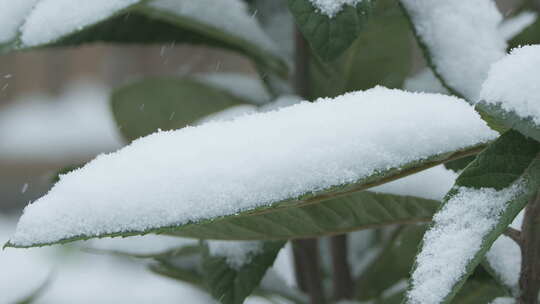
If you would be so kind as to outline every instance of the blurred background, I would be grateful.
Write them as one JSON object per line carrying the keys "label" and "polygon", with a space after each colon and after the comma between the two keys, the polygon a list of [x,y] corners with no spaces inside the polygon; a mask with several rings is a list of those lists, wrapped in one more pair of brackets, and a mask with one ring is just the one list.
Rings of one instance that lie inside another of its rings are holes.
{"label": "blurred background", "polygon": [[[143,76],[168,75],[184,75],[220,72],[233,72],[257,76],[256,70],[248,59],[227,51],[196,46],[170,44],[149,47],[94,45],[71,49],[58,49],[11,53],[0,57],[0,242],[4,243],[8,238],[23,207],[49,190],[58,171],[64,168],[81,164],[99,154],[116,150],[125,144],[112,117],[108,100],[111,89]],[[140,290],[140,294],[134,293],[129,303],[147,303],[153,299],[155,303],[213,303],[208,296],[186,285],[181,286],[171,281],[148,273],[140,264],[109,257],[73,254],[69,248],[42,250],[29,250],[22,254],[9,250],[0,254],[0,263],[5,275],[0,274],[0,294],[6,294],[24,285],[38,287],[59,268],[53,265],[61,260],[65,265],[52,280],[42,303],[84,303],[83,298],[90,303],[124,303],[121,297],[133,290]],[[282,275],[293,285],[289,251],[285,251],[279,263]],[[499,7],[505,15],[512,13],[520,0],[498,0]],[[425,66],[420,51],[416,48],[410,74],[413,75]],[[160,299],[155,299],[156,292],[164,296]],[[411,47],[417,48],[411,36]],[[33,278],[33,283],[28,281],[29,276]]]}

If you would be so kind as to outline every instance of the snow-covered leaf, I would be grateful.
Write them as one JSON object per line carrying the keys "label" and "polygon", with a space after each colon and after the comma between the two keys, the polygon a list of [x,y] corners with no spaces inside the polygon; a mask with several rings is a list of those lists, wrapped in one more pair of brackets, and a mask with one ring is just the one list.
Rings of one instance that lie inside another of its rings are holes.
{"label": "snow-covered leaf", "polygon": [[426,59],[438,77],[449,90],[456,95],[465,97],[468,101],[473,102],[477,101],[482,83],[486,78],[491,64],[503,57],[506,49],[506,42],[499,30],[502,17],[493,0],[480,0],[476,1],[464,0],[443,1],[423,0],[400,0],[402,6],[409,17],[414,29],[415,35],[425,55]]}
{"label": "snow-covered leaf", "polygon": [[404,80],[410,69],[412,56],[411,52],[410,31],[406,19],[395,0],[377,0],[374,5],[373,11],[363,30],[357,36],[349,49],[332,61],[323,62],[314,57],[310,70],[312,97],[331,96],[336,96],[350,91],[363,90],[379,85],[394,88],[401,88]]}
{"label": "snow-covered leaf", "polygon": [[94,0],[81,3],[68,0],[22,0],[3,4],[8,8],[2,8],[2,12],[7,11],[10,15],[0,19],[0,53],[26,49],[56,46],[67,46],[95,42],[132,43],[196,43],[225,48],[245,54],[256,62],[281,75],[286,74],[287,66],[277,46],[265,33],[248,11],[245,3],[240,0],[122,0]]}
{"label": "snow-covered leaf", "polygon": [[300,30],[311,46],[313,51],[324,61],[328,61],[334,59],[344,52],[353,43],[364,28],[367,22],[372,6],[372,0],[289,0],[289,7],[293,15]]}
{"label": "snow-covered leaf", "polygon": [[248,100],[237,97],[222,89],[192,78],[170,78],[158,77],[146,79],[129,84],[115,90],[111,97],[112,108],[115,119],[121,132],[127,139],[132,140],[154,133],[159,129],[164,130],[173,130],[182,128],[188,125],[192,125],[198,120],[208,115],[236,105],[248,103]]}
{"label": "snow-covered leaf", "polygon": [[489,76],[483,85],[480,97],[481,100],[476,107],[479,112],[483,112],[485,118],[495,124],[514,129],[527,136],[540,140],[540,73],[536,67],[540,65],[540,45],[534,45],[515,49],[508,55],[493,65],[489,73]]}
{"label": "snow-covered leaf", "polygon": [[205,253],[203,257],[203,268],[207,284],[210,292],[215,299],[224,304],[240,304],[258,287],[266,272],[273,264],[279,252],[285,244],[285,241],[250,241],[246,242],[238,241],[207,241],[205,248]]}
{"label": "snow-covered leaf", "polygon": [[426,225],[412,225],[400,228],[382,250],[378,256],[362,273],[357,282],[357,292],[359,299],[365,301],[382,296],[384,292],[402,280],[406,280],[409,276],[411,265],[413,264],[415,256],[423,235],[426,230]]}
{"label": "snow-covered leaf", "polygon": [[136,141],[115,153],[100,156],[80,169],[62,176],[48,194],[26,207],[10,245],[19,247],[36,246],[103,236],[132,235],[154,232],[176,231],[228,217],[250,216],[303,206],[367,189],[434,166],[443,162],[476,153],[497,136],[465,101],[450,96],[412,93],[379,87],[363,92],[354,92],[332,99],[322,99],[312,103],[305,102],[274,111],[244,116],[231,121],[215,122],[174,131],[158,132]]}
{"label": "snow-covered leaf", "polygon": [[536,192],[540,184],[540,163],[537,159],[537,155],[540,150],[540,143],[525,137],[514,130],[506,133],[484,151],[478,155],[474,162],[469,165],[456,181],[456,185],[447,195],[441,208],[434,217],[432,227],[424,236],[422,248],[418,254],[411,278],[411,288],[408,293],[407,303],[416,304],[449,303],[474,269],[480,263],[495,240],[499,237]]}
{"label": "snow-covered leaf", "polygon": [[[520,13],[506,19],[500,24],[499,29],[503,37],[512,44],[515,38],[520,39],[516,36],[519,36],[526,30],[537,22],[538,18],[538,14],[531,10],[525,10]],[[530,43],[520,44],[521,45],[532,44]],[[514,47],[510,46],[511,50]]]}

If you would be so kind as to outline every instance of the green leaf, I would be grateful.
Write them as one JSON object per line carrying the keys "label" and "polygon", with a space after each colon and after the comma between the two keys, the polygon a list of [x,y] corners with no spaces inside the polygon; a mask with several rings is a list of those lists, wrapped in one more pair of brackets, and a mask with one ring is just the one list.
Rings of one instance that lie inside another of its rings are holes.
{"label": "green leaf", "polygon": [[531,137],[537,140],[540,140],[540,127],[535,123],[531,117],[522,117],[514,112],[504,110],[500,103],[495,104],[491,103],[486,103],[484,100],[476,104],[475,109],[481,114],[483,119],[487,121],[492,128],[498,131],[512,129],[516,130],[527,136]]}
{"label": "green leaf", "polygon": [[[275,45],[265,34],[255,20],[243,6],[235,5],[226,6],[223,15],[206,18],[200,17],[210,14],[203,10],[208,10],[208,6],[203,3],[197,7],[191,5],[188,9],[184,9],[185,4],[179,1],[157,0],[146,0],[116,11],[104,16],[96,22],[79,27],[74,27],[44,43],[36,44],[23,40],[21,34],[10,41],[0,45],[0,53],[46,47],[67,46],[74,46],[86,43],[102,42],[113,43],[180,43],[201,44],[223,48],[242,53],[250,58],[255,62],[280,75],[285,76],[288,68],[284,59]],[[220,17],[228,18],[226,22],[233,26],[228,28],[215,20]],[[233,28],[251,27],[248,31],[233,30]],[[31,16],[32,12],[28,12],[28,15],[23,17]],[[214,12],[220,7],[213,7]],[[232,13],[236,18],[230,18]],[[20,20],[21,26],[24,21]]]}
{"label": "green leaf", "polygon": [[340,198],[324,201],[318,204],[310,204],[297,208],[288,208],[275,210],[271,212],[250,216],[226,217],[198,225],[189,225],[173,233],[175,235],[187,237],[229,240],[261,240],[307,238],[339,234],[357,230],[374,228],[397,224],[407,224],[429,222],[432,216],[438,207],[439,202],[432,200],[409,196],[403,196],[365,191]]}
{"label": "green leaf", "polygon": [[[452,278],[448,282],[453,282],[451,288],[440,303],[450,303],[474,269],[482,260],[493,243],[506,229],[517,215],[524,207],[530,198],[534,196],[540,184],[540,163],[538,156],[540,149],[540,143],[532,139],[527,138],[515,131],[509,131],[503,135],[494,143],[481,153],[477,157],[458,178],[454,187],[446,196],[440,211],[442,213],[455,196],[460,193],[459,187],[465,187],[469,189],[484,189],[489,188],[499,191],[515,187],[519,190],[510,201],[506,202],[498,216],[497,223],[482,235],[482,242],[471,257],[466,256],[462,258],[466,264],[463,276]],[[436,219],[430,230],[437,229],[439,224]],[[420,253],[427,251],[425,238]],[[467,226],[469,228],[460,228],[459,233],[476,228]],[[419,268],[418,263],[414,268],[415,273]],[[437,238],[433,235],[428,239],[432,240]],[[438,234],[444,234],[440,230]],[[447,262],[452,263],[452,259]]]}
{"label": "green leaf", "polygon": [[381,297],[385,291],[404,279],[408,278],[411,266],[413,264],[415,256],[424,233],[426,229],[426,225],[410,225],[412,226],[401,227],[389,243],[385,247],[374,261],[372,261],[366,270],[365,269],[357,282],[357,287],[359,300],[366,301],[375,298]]}
{"label": "green leaf", "polygon": [[111,98],[112,108],[114,117],[122,133],[127,139],[131,140],[148,135],[158,130],[170,130],[182,128],[195,122],[205,116],[225,109],[235,105],[248,103],[248,101],[239,98],[223,90],[194,79],[184,78],[156,77],[142,80],[122,87],[114,91]]}
{"label": "green leaf", "polygon": [[490,303],[494,300],[499,297],[506,296],[505,291],[498,286],[495,282],[474,280],[468,280],[467,282],[460,291],[455,298],[454,303],[466,304]]}
{"label": "green leaf", "polygon": [[345,5],[341,11],[331,18],[317,10],[313,5],[310,0],[289,0],[289,7],[301,32],[310,44],[313,51],[321,58],[326,61],[334,59],[343,53],[353,43],[364,28],[369,16],[371,9],[372,1],[362,1],[355,6]]}
{"label": "green leaf", "polygon": [[[242,266],[232,264],[228,261],[228,257],[222,256],[212,256],[208,246],[205,246],[203,261],[203,267],[207,284],[213,297],[224,304],[240,304],[258,287],[266,272],[273,264],[281,248],[285,245],[285,241],[260,242],[261,249],[249,255]],[[236,246],[242,246],[242,244],[236,244]]]}
{"label": "green leaf", "polygon": [[313,94],[312,98],[337,96],[346,92],[369,89],[379,84],[390,88],[401,88],[405,79],[410,71],[412,60],[410,37],[411,33],[406,18],[395,0],[378,0],[375,5],[371,16],[364,29],[359,34],[350,48],[336,59],[326,63],[315,60],[310,68]]}
{"label": "green leaf", "polygon": [[206,288],[203,270],[202,267],[202,250],[201,246],[192,246],[188,247],[185,247],[175,252],[171,255],[163,255],[154,257],[157,261],[149,266],[150,270],[157,274],[194,285],[195,286],[204,289]]}
{"label": "green leaf", "polygon": [[474,160],[476,156],[469,156],[463,158],[448,162],[444,164],[445,168],[446,168],[453,171],[457,173],[461,172],[469,164]]}

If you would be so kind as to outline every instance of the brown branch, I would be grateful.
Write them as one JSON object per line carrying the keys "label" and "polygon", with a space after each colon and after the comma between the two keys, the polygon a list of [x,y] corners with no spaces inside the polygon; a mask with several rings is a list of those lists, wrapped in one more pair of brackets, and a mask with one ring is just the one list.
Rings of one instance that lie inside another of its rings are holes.
{"label": "brown branch", "polygon": [[332,258],[333,274],[333,298],[337,301],[341,300],[352,299],[354,294],[354,290],[353,281],[350,270],[350,266],[348,262],[348,250],[347,235],[344,234],[330,237],[330,246]]}
{"label": "brown branch", "polygon": [[540,289],[540,195],[538,194],[530,200],[526,208],[521,231],[522,248],[521,252],[522,260],[521,271],[519,283],[521,292],[518,304],[538,304],[538,296]]}
{"label": "brown branch", "polygon": [[318,239],[302,239],[293,241],[293,247],[296,266],[295,269],[302,271],[296,274],[299,286],[303,287],[304,291],[308,294],[310,300],[310,304],[325,304],[325,297],[322,285],[319,252],[318,243]]}
{"label": "brown branch", "polygon": [[511,227],[508,227],[506,231],[505,230],[504,235],[512,239],[513,240],[520,246],[522,245],[522,238],[521,231],[518,230]]}

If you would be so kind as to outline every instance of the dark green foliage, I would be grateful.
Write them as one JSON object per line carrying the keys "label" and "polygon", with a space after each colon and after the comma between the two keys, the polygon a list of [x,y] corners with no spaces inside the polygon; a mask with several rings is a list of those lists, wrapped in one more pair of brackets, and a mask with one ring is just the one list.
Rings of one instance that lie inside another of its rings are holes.
{"label": "dark green foliage", "polygon": [[262,250],[254,253],[249,257],[247,262],[238,269],[232,267],[225,257],[217,256],[211,256],[206,246],[203,259],[203,266],[206,282],[209,290],[213,297],[224,304],[241,304],[258,286],[267,271],[273,264],[281,248],[285,245],[285,241],[268,241],[261,244]]}
{"label": "dark green foliage", "polygon": [[289,0],[289,7],[295,18],[298,27],[310,44],[315,54],[325,61],[333,60],[344,52],[353,42],[364,29],[371,11],[372,1],[362,1],[354,7],[349,5],[344,6],[343,10],[332,18],[318,12],[309,0]]}

